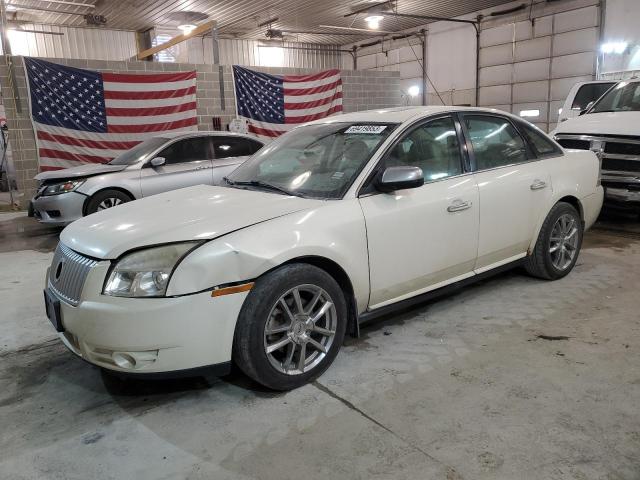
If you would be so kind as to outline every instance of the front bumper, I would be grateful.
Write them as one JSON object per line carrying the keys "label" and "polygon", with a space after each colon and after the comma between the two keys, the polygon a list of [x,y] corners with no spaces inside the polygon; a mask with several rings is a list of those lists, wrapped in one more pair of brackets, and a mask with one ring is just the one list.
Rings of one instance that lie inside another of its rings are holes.
{"label": "front bumper", "polygon": [[103,260],[97,264],[87,276],[80,301],[76,307],[60,300],[60,309],[64,331],[58,334],[62,341],[72,352],[94,365],[115,371],[130,374],[164,374],[214,365],[227,364],[231,361],[232,343],[237,318],[247,293],[241,293],[213,298],[209,292],[171,298],[130,298],[114,297],[100,294],[110,263]]}
{"label": "front bumper", "polygon": [[635,207],[640,206],[640,175],[636,175],[628,173],[617,174],[612,172],[603,172],[602,179],[602,183],[605,188],[605,198],[607,203],[627,207]]}
{"label": "front bumper", "polygon": [[39,222],[54,225],[64,226],[82,217],[84,205],[87,196],[77,192],[73,191],[57,195],[45,196],[36,196],[30,201],[29,213],[33,215]]}

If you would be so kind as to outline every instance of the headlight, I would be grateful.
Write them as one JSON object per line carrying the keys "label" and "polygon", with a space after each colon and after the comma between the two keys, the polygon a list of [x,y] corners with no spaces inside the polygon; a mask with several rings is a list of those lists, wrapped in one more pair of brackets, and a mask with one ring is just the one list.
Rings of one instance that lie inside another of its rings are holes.
{"label": "headlight", "polygon": [[48,185],[44,187],[41,194],[44,196],[56,195],[73,191],[83,184],[87,180],[81,179],[83,180],[70,180],[65,182],[53,184]]}
{"label": "headlight", "polygon": [[196,246],[198,242],[186,242],[164,246],[148,248],[130,253],[119,260],[113,268],[105,284],[103,293],[108,295],[124,297],[151,297],[164,296],[172,273],[179,260],[191,249]]}

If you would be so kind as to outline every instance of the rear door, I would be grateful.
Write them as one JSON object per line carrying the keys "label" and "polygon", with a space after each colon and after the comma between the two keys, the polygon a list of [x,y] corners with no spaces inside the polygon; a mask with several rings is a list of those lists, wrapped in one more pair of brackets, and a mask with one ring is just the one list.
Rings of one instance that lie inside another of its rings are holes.
{"label": "rear door", "polygon": [[144,197],[167,191],[201,184],[212,185],[213,181],[212,163],[213,151],[209,136],[195,136],[175,141],[167,146],[155,156],[165,158],[165,164],[158,167],[153,167],[148,163],[141,169],[141,189]]}
{"label": "rear door", "polygon": [[545,214],[552,195],[550,175],[544,161],[539,159],[509,118],[499,115],[466,112],[461,115],[463,127],[472,159],[475,179],[479,189],[479,199],[480,221],[478,241],[478,256],[475,267],[476,274],[524,256],[533,236],[540,217]]}
{"label": "rear door", "polygon": [[222,179],[229,174],[250,156],[262,148],[263,144],[259,141],[247,138],[235,136],[212,136],[211,138],[213,145],[214,154],[213,167],[213,180],[214,184],[218,185],[222,183]]}

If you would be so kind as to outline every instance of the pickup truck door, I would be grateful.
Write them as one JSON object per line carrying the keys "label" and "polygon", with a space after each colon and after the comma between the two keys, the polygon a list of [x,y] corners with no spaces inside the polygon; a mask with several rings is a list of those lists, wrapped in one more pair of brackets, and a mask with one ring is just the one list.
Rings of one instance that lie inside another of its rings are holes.
{"label": "pickup truck door", "polygon": [[213,154],[210,136],[195,136],[175,141],[167,146],[155,156],[165,158],[165,164],[158,167],[153,167],[148,163],[142,168],[140,180],[142,196],[144,197],[176,189],[202,184],[213,185],[212,158]]}
{"label": "pickup truck door", "polygon": [[451,115],[445,115],[415,126],[402,136],[385,156],[379,168],[404,165],[421,167],[426,182],[422,187],[389,193],[374,192],[361,197],[360,202],[366,222],[370,269],[370,308],[376,308],[417,295],[436,288],[453,280],[472,276],[477,250],[479,212],[478,189],[473,175],[467,171],[465,159],[460,140],[460,127]]}

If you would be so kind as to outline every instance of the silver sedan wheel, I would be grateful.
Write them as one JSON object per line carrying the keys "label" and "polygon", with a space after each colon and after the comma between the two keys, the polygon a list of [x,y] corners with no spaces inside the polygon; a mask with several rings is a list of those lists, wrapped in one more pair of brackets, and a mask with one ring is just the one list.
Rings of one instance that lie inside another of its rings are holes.
{"label": "silver sedan wheel", "polygon": [[114,207],[123,203],[124,203],[122,199],[114,197],[108,197],[103,200],[98,206],[97,211],[98,211]]}
{"label": "silver sedan wheel", "polygon": [[577,253],[578,241],[578,226],[576,218],[572,215],[568,214],[563,214],[558,218],[553,227],[550,238],[549,252],[551,257],[551,261],[554,267],[561,271],[565,270],[571,265],[573,260]]}
{"label": "silver sedan wheel", "polygon": [[281,296],[271,310],[264,331],[264,348],[270,363],[277,371],[289,375],[299,375],[308,372],[317,366],[327,354],[333,343],[337,327],[337,314],[335,304],[327,292],[316,285],[304,284],[291,289]]}

